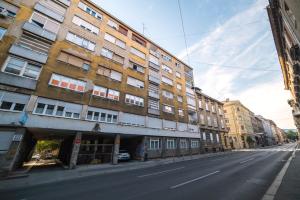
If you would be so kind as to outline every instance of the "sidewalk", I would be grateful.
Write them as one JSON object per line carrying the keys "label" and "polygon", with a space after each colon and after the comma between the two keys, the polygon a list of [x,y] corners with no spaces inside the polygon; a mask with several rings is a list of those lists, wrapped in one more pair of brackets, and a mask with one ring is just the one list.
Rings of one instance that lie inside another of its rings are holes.
{"label": "sidewalk", "polygon": [[146,162],[138,162],[140,161],[125,163],[121,163],[117,165],[108,164],[94,165],[87,165],[79,166],[75,169],[72,170],[56,169],[39,172],[29,172],[28,175],[21,178],[16,179],[12,179],[0,180],[0,190],[14,189],[32,186],[43,184],[56,182],[90,176],[96,175],[113,173],[146,168],[173,163],[191,160],[226,155],[234,152],[224,152],[203,154],[188,156],[169,158],[162,159],[150,160]]}
{"label": "sidewalk", "polygon": [[274,199],[277,200],[299,200],[300,198],[300,147],[298,144],[297,152],[296,150],[295,156],[292,160],[288,168],[280,186],[276,194]]}

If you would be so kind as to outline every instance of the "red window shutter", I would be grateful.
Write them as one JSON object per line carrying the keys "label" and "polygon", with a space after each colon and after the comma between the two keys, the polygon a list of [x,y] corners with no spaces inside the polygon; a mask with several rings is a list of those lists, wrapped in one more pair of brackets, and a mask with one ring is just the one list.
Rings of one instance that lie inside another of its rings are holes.
{"label": "red window shutter", "polygon": [[51,84],[57,86],[59,85],[59,81],[54,79],[52,79]]}

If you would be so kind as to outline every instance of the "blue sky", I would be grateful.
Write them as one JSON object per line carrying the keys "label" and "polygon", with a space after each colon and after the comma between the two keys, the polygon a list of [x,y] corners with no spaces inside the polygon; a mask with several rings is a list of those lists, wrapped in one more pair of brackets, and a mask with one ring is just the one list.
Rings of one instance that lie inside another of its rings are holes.
{"label": "blue sky", "polygon": [[266,11],[267,0],[180,0],[181,4],[185,29],[187,37],[188,49],[190,59],[188,61],[182,30],[177,0],[126,0],[92,0],[97,4],[135,29],[142,32],[145,23],[145,35],[167,50],[191,65],[194,69],[195,85],[201,88],[207,94],[220,100],[228,98],[241,100],[243,104],[255,112],[273,120],[282,128],[294,128],[291,112],[286,100],[290,97],[289,91],[285,91],[275,48]]}

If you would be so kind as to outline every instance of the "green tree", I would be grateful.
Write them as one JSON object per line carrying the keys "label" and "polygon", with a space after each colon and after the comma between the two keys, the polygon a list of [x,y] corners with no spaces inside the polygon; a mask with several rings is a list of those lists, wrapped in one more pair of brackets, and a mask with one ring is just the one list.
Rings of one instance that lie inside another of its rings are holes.
{"label": "green tree", "polygon": [[40,153],[41,153],[47,150],[51,150],[52,151],[59,148],[60,143],[58,141],[50,140],[41,140],[43,141],[38,141],[36,147],[37,152]]}
{"label": "green tree", "polygon": [[298,139],[298,135],[297,132],[290,130],[289,130],[285,133],[287,133],[287,138],[291,140],[295,140]]}

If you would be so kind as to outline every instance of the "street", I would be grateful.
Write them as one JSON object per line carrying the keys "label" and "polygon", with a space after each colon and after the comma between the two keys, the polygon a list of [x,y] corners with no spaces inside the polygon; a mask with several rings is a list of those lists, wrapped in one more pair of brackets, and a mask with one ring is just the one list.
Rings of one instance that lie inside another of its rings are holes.
{"label": "street", "polygon": [[1,199],[5,200],[19,199],[29,200],[40,199],[103,199],[107,200],[126,199],[142,200],[153,199],[166,199],[179,200],[186,199],[190,200],[209,199],[222,199],[255,200],[261,199],[264,194],[275,178],[291,154],[295,144],[285,144],[285,145],[249,151],[242,151],[215,157],[194,160],[181,162],[143,169],[110,174],[100,175],[55,183],[47,184],[10,191],[1,191]]}

